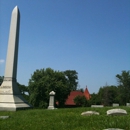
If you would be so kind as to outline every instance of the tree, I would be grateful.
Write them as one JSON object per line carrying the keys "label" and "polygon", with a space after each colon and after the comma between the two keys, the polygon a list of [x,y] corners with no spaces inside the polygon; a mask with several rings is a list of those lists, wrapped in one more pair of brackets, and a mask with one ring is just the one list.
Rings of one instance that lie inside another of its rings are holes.
{"label": "tree", "polygon": [[118,92],[118,88],[115,86],[104,86],[106,87],[101,87],[99,90],[98,94],[101,104],[105,105],[106,106],[110,106],[113,104],[111,103],[118,102],[117,98]]}
{"label": "tree", "polygon": [[29,101],[29,92],[28,87],[17,82],[18,87],[21,93],[26,100]]}
{"label": "tree", "polygon": [[2,84],[3,80],[4,77],[2,76],[0,76],[0,86]]}
{"label": "tree", "polygon": [[78,78],[78,73],[74,70],[67,70],[65,71],[64,72],[64,73],[68,81],[69,85],[69,86],[71,89],[71,91],[76,90],[77,90],[78,80],[77,82]]}
{"label": "tree", "polygon": [[54,69],[48,68],[46,69],[44,69],[36,70],[31,77],[31,79],[29,81],[29,87],[30,99],[29,99],[31,104],[35,107],[46,107],[48,106],[49,98],[49,94],[51,91],[55,91],[56,92],[55,99],[59,104],[60,107],[63,107],[64,105],[64,103],[67,98],[69,94],[72,89],[72,87],[70,87],[70,85],[72,82],[71,83],[68,77],[65,76],[67,75],[63,72],[57,71],[52,70]]}
{"label": "tree", "polygon": [[130,71],[123,71],[121,72],[123,73],[119,74],[116,75],[117,79],[119,86],[118,84],[119,94],[120,94],[119,97],[121,105],[124,105],[128,102],[130,102]]}
{"label": "tree", "polygon": [[21,94],[25,95],[25,94],[29,92],[28,87],[17,82],[18,87],[20,90]]}
{"label": "tree", "polygon": [[89,104],[92,105],[98,105],[102,104],[101,101],[101,99],[100,99],[98,94],[93,93],[92,95],[91,93],[91,99],[90,97]]}
{"label": "tree", "polygon": [[79,95],[74,98],[74,103],[78,106],[84,106],[84,107],[88,105],[88,102],[85,96],[81,96]]}

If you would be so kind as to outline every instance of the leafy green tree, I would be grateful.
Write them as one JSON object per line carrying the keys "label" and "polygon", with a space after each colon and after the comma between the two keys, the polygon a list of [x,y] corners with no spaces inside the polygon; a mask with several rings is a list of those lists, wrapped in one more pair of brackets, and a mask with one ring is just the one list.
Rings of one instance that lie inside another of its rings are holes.
{"label": "leafy green tree", "polygon": [[91,97],[89,101],[89,105],[98,105],[102,104],[101,99],[100,99],[98,94],[94,93],[90,95],[92,96]]}
{"label": "leafy green tree", "polygon": [[29,92],[28,87],[17,82],[17,84],[20,90],[21,94],[25,95],[25,94]]}
{"label": "leafy green tree", "polygon": [[65,71],[64,72],[64,73],[68,81],[69,85],[69,86],[73,92],[74,89],[75,90],[77,90],[78,80],[78,73],[74,70],[67,70]]}
{"label": "leafy green tree", "polygon": [[69,94],[72,89],[72,87],[70,87],[70,83],[68,78],[66,76],[64,72],[56,71],[50,68],[46,68],[48,69],[44,69],[36,70],[31,77],[31,79],[29,81],[29,87],[30,99],[30,103],[35,107],[44,107],[44,108],[48,106],[49,98],[49,94],[51,91],[55,91],[56,93],[55,97],[55,101],[57,101],[58,102],[60,107],[63,107],[64,105],[64,103]]}
{"label": "leafy green tree", "polygon": [[123,73],[119,74],[116,75],[119,86],[118,84],[119,93],[119,97],[118,95],[120,102],[121,103],[119,104],[124,105],[128,102],[130,102],[130,71],[123,71],[121,72]]}
{"label": "leafy green tree", "polygon": [[83,106],[84,107],[88,105],[88,102],[85,96],[81,96],[79,95],[74,98],[74,103],[78,106]]}
{"label": "leafy green tree", "polygon": [[0,76],[0,86],[2,84],[3,80],[4,77],[2,76]]}
{"label": "leafy green tree", "polygon": [[26,100],[29,101],[29,92],[28,87],[17,82],[18,87],[21,93]]}
{"label": "leafy green tree", "polygon": [[115,86],[104,86],[106,87],[101,87],[99,90],[98,95],[101,102],[101,104],[105,105],[106,106],[110,106],[113,104],[111,103],[118,102],[117,98],[118,94],[118,88]]}

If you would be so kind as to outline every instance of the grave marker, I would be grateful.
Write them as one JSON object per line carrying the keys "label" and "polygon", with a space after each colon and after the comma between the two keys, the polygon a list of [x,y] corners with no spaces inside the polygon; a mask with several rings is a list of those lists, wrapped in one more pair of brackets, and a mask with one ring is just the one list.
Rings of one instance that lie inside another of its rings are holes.
{"label": "grave marker", "polygon": [[53,91],[52,90],[49,94],[50,96],[48,109],[55,109],[54,106],[54,100],[55,92]]}
{"label": "grave marker", "polygon": [[127,114],[126,110],[122,109],[112,109],[107,111],[107,115],[127,115]]}

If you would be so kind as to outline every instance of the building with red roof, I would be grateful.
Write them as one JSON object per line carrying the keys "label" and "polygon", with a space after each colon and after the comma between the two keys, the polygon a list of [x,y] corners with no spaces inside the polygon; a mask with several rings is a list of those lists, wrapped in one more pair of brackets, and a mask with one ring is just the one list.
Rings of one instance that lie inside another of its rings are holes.
{"label": "building with red roof", "polygon": [[71,94],[69,95],[68,96],[68,97],[65,103],[65,105],[75,105],[74,100],[75,97],[79,95],[80,96],[84,96],[84,93],[80,91],[73,91],[69,93]]}
{"label": "building with red roof", "polygon": [[68,97],[65,103],[66,106],[75,106],[76,104],[74,102],[74,98],[79,95],[80,96],[85,96],[88,101],[91,97],[91,96],[89,92],[87,86],[84,92],[82,92],[77,90],[75,91],[70,92],[70,96],[69,94]]}
{"label": "building with red roof", "polygon": [[84,95],[88,101],[91,97],[91,96],[89,92],[87,86],[84,92]]}

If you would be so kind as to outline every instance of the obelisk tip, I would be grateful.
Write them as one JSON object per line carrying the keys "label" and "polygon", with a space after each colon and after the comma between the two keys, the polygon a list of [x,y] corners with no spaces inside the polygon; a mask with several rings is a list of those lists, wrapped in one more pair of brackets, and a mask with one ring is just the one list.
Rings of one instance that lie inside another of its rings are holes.
{"label": "obelisk tip", "polygon": [[18,9],[19,11],[18,6],[15,6],[13,10],[14,11],[18,11]]}

